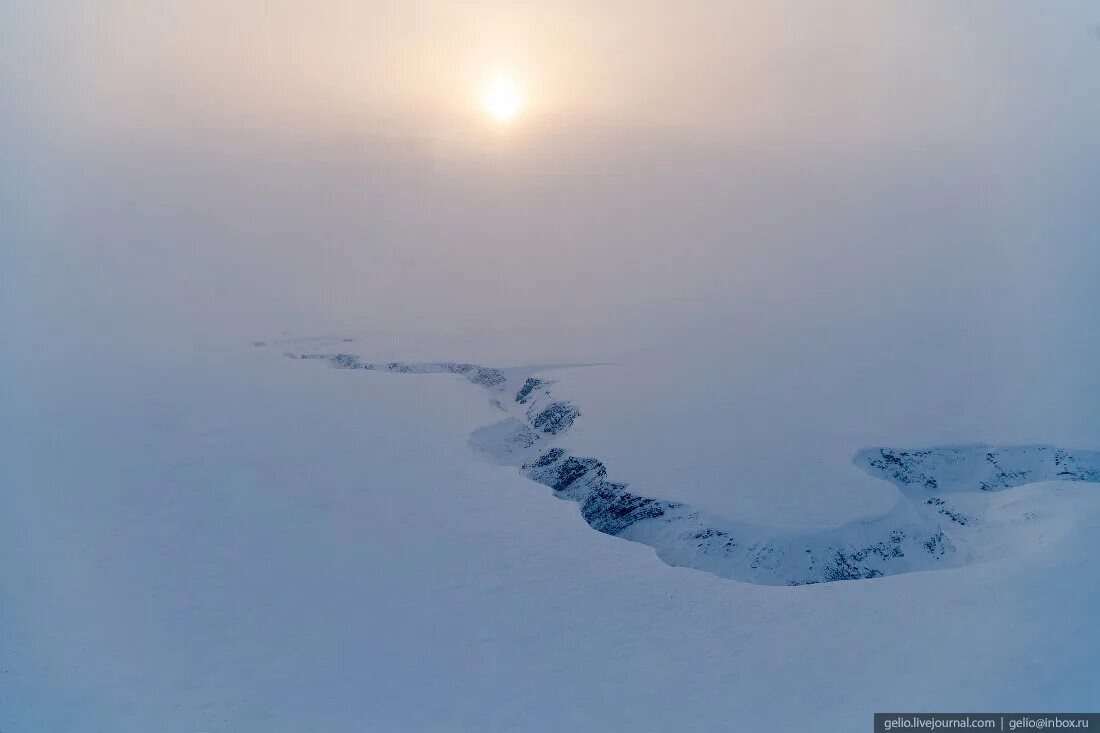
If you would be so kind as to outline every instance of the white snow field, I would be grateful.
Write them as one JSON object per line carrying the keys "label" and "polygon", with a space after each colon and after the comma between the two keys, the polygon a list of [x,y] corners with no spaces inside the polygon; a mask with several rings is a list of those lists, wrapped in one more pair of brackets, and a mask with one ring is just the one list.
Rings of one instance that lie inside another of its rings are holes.
{"label": "white snow field", "polygon": [[[0,731],[13,732],[710,731],[795,730],[851,731],[871,728],[871,713],[890,710],[1078,710],[1096,707],[1100,492],[1094,483],[1043,482],[996,490],[944,494],[952,509],[978,521],[972,527],[954,524],[930,504],[926,515],[953,531],[971,555],[949,568],[796,586],[671,566],[652,547],[592,530],[573,501],[560,500],[514,467],[486,461],[478,430],[502,420],[464,366],[439,375],[331,367],[280,353],[358,353],[372,359],[367,344],[49,344],[11,360],[13,378],[2,434],[7,492],[0,512]],[[609,416],[631,414],[639,365],[542,370],[581,412],[559,444],[579,456],[598,456],[633,491],[760,527],[763,511],[737,513],[738,495],[763,503],[765,495],[739,485],[727,493],[690,487],[714,467],[693,471],[689,463],[667,469],[683,486],[639,478],[625,451],[661,449],[616,420],[620,438],[609,441]],[[883,500],[861,512],[887,511],[905,495],[853,463],[856,449],[820,471],[832,482],[839,475]],[[802,497],[804,526],[817,505],[834,527],[861,517],[823,493]],[[669,462],[700,442],[703,432],[680,430],[684,440],[664,454]],[[674,417],[674,398],[641,409]]]}
{"label": "white snow field", "polygon": [[471,433],[471,446],[491,460],[518,468],[523,475],[551,488],[557,497],[578,502],[583,519],[597,531],[650,545],[670,564],[696,568],[745,582],[794,585],[872,578],[919,570],[940,570],[988,558],[979,550],[984,538],[1027,534],[1038,513],[1021,509],[1003,515],[983,501],[968,501],[974,512],[964,513],[942,495],[1000,491],[1030,484],[1055,481],[1100,482],[1100,452],[1066,449],[1048,445],[990,446],[982,443],[912,451],[890,448],[863,448],[853,462],[871,476],[896,484],[903,494],[890,511],[876,517],[858,518],[836,527],[790,531],[717,517],[685,503],[640,494],[608,474],[607,466],[596,457],[575,455],[555,444],[568,435],[582,413],[577,404],[557,398],[556,379],[540,376],[547,367],[496,368],[461,362],[366,362],[351,353],[286,353],[290,358],[323,361],[338,369],[419,375],[442,374],[459,375],[488,392],[490,404],[506,416]]}

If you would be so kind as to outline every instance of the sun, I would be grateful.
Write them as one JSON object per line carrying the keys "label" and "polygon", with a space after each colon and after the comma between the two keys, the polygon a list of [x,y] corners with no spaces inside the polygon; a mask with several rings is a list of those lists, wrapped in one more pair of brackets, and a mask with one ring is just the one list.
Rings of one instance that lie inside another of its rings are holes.
{"label": "sun", "polygon": [[481,99],[481,107],[490,118],[499,123],[509,123],[519,114],[523,106],[523,96],[517,83],[509,77],[501,76],[489,81],[485,87]]}

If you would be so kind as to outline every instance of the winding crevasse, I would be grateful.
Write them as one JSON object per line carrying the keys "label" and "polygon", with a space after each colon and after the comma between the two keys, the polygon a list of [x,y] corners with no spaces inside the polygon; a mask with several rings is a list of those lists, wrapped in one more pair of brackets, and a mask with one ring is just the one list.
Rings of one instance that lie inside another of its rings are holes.
{"label": "winding crevasse", "polygon": [[337,368],[413,374],[447,373],[460,375],[489,392],[491,403],[508,415],[501,421],[475,430],[469,439],[474,449],[497,463],[514,466],[525,476],[552,489],[557,497],[577,502],[583,519],[595,530],[651,546],[665,563],[706,571],[725,578],[762,585],[794,585],[868,578],[963,565],[975,559],[966,550],[966,535],[978,521],[953,507],[943,495],[995,491],[1046,480],[1100,481],[1100,452],[1072,451],[1044,445],[1006,446],[968,445],[915,450],[868,448],[855,455],[854,463],[871,475],[896,484],[903,497],[891,511],[879,518],[855,520],[839,527],[809,532],[791,532],[715,517],[683,504],[631,493],[627,484],[609,479],[605,465],[596,458],[575,456],[552,444],[582,415],[577,405],[553,398],[553,381],[537,376],[538,367],[495,368],[460,362],[370,363],[350,354],[290,354],[292,358],[322,360]]}

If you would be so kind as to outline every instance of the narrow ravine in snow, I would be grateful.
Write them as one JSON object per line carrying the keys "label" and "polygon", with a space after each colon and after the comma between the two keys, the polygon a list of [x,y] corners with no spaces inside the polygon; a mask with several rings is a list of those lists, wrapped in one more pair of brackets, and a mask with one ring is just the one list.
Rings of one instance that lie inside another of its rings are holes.
{"label": "narrow ravine in snow", "polygon": [[903,494],[893,509],[881,517],[855,520],[835,528],[805,532],[790,532],[710,515],[681,503],[633,494],[626,483],[614,481],[599,458],[576,456],[554,444],[583,413],[577,405],[554,398],[554,380],[538,376],[550,367],[496,368],[461,362],[370,363],[348,353],[288,353],[291,358],[323,361],[336,368],[410,374],[455,374],[488,391],[491,404],[507,415],[501,420],[471,433],[470,446],[493,462],[516,467],[522,475],[550,488],[558,498],[576,502],[585,521],[598,532],[649,545],[668,565],[694,568],[742,582],[766,585],[797,585],[869,578],[961,566],[980,559],[967,549],[968,537],[983,521],[954,507],[951,495],[999,491],[1042,481],[1100,481],[1100,452],[1067,450],[1046,445],[992,446],[981,444],[912,450],[867,447],[854,457],[854,463],[870,475],[894,484]]}

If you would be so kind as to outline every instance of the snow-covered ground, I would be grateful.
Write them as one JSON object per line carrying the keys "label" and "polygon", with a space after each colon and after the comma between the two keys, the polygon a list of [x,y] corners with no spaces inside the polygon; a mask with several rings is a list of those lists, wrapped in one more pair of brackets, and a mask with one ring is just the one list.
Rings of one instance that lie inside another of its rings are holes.
{"label": "snow-covered ground", "polygon": [[[789,730],[803,723],[837,731],[869,728],[871,712],[898,709],[1086,709],[1095,706],[1100,639],[1094,628],[1100,495],[1094,484],[1063,481],[949,495],[952,508],[984,521],[973,547],[982,560],[942,570],[792,587],[747,583],[664,563],[650,546],[591,531],[574,504],[469,446],[470,435],[502,418],[468,373],[409,375],[381,370],[339,369],[281,356],[282,344],[99,343],[87,341],[14,356],[12,376],[25,388],[11,394],[2,425],[9,486],[0,520],[4,603],[0,605],[0,731],[31,731],[540,731]],[[588,406],[583,382],[632,368],[607,366],[542,371],[581,413],[560,444],[607,461],[608,473],[647,495],[685,502],[685,490],[669,484],[658,494],[619,456],[638,430],[597,448],[614,393]],[[855,482],[896,504],[901,492],[853,464],[854,451],[837,459]],[[369,353],[360,344],[314,343],[309,350]],[[733,498],[713,492],[707,510],[724,516]],[[821,494],[803,499],[835,519],[840,512]],[[654,415],[674,414],[668,395],[644,408]],[[631,403],[626,379],[617,397],[625,415]],[[691,484],[690,464],[678,471]]]}
{"label": "snow-covered ground", "polygon": [[978,549],[996,537],[998,547],[1014,546],[1010,536],[1034,533],[1032,525],[1059,512],[1036,512],[1009,501],[1014,512],[972,500],[970,514],[961,512],[942,495],[1000,491],[1035,483],[1057,481],[1100,482],[1100,452],[1065,449],[1048,445],[991,446],[983,443],[912,451],[893,448],[863,448],[852,462],[871,476],[896,484],[902,495],[889,512],[870,518],[856,518],[838,527],[792,532],[711,515],[691,505],[639,493],[607,473],[607,466],[595,456],[576,456],[555,443],[570,433],[581,414],[580,406],[557,397],[557,380],[543,376],[546,366],[499,368],[460,362],[369,362],[352,353],[290,353],[290,358],[321,361],[342,370],[420,375],[445,374],[460,376],[488,392],[490,404],[506,416],[471,433],[471,446],[491,460],[516,467],[525,476],[552,489],[558,498],[576,501],[587,524],[597,531],[647,544],[670,564],[705,570],[724,577],[760,584],[799,585],[871,578],[921,570],[937,570],[1003,557],[1000,552],[989,558]]}

